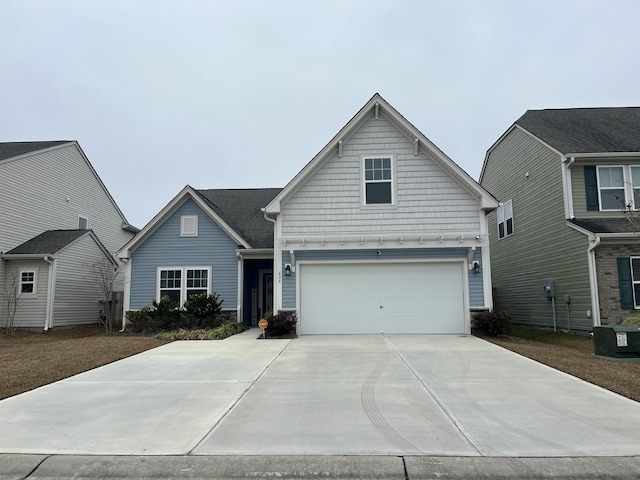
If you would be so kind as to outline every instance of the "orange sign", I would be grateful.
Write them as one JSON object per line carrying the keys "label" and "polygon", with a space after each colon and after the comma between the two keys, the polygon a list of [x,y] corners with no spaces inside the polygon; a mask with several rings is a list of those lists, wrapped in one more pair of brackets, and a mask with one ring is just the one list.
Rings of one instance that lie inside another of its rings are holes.
{"label": "orange sign", "polygon": [[259,328],[264,329],[266,329],[268,325],[268,324],[267,320],[263,319],[261,319],[258,324]]}

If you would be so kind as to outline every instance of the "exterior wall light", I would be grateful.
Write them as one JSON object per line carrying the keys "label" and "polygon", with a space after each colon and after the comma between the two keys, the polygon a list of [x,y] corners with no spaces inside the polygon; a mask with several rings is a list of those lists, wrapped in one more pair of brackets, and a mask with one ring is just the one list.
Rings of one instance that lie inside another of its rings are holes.
{"label": "exterior wall light", "polygon": [[292,271],[291,264],[286,264],[284,268],[284,272],[285,276],[290,276]]}
{"label": "exterior wall light", "polygon": [[476,274],[480,272],[480,263],[478,261],[474,261],[473,264],[473,270],[474,274]]}

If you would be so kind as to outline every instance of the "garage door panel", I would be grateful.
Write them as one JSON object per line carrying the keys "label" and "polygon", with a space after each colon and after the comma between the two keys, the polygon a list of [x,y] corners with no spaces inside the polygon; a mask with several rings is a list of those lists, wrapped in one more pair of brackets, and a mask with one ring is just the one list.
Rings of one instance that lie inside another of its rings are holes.
{"label": "garage door panel", "polygon": [[445,262],[440,263],[325,264],[304,264],[300,266],[300,326],[302,334],[353,333],[378,333],[382,331],[389,333],[464,333],[464,305],[462,263]]}

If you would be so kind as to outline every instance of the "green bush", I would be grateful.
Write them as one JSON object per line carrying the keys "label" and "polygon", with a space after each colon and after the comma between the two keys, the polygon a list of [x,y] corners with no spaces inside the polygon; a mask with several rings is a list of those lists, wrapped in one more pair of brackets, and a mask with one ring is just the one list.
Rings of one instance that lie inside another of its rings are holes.
{"label": "green bush", "polygon": [[152,302],[153,310],[151,311],[151,315],[153,322],[155,331],[162,330],[169,330],[177,327],[180,319],[180,308],[179,303],[172,300],[167,296],[163,296],[159,301],[153,300]]}
{"label": "green bush", "polygon": [[507,313],[491,311],[493,312],[485,312],[475,313],[473,316],[475,327],[479,329],[487,335],[496,337],[502,335],[507,335],[511,332],[512,322],[511,317]]}
{"label": "green bush", "polygon": [[279,313],[276,315],[272,316],[272,318],[268,320],[268,325],[266,329],[265,329],[267,336],[280,336],[289,334],[295,331],[295,327],[297,323],[297,320],[295,314],[289,314]]}
{"label": "green bush", "polygon": [[626,326],[640,326],[640,316],[635,316],[637,317],[630,317],[624,320],[621,324],[621,325]]}
{"label": "green bush", "polygon": [[215,292],[210,294],[197,294],[190,296],[183,306],[185,319],[181,322],[184,327],[193,328],[216,328],[223,322],[219,316],[221,312],[223,301],[219,301],[219,294]]}
{"label": "green bush", "polygon": [[127,311],[126,315],[130,330],[136,333],[149,333],[151,332],[155,332],[151,315],[151,306],[146,305],[137,311]]}

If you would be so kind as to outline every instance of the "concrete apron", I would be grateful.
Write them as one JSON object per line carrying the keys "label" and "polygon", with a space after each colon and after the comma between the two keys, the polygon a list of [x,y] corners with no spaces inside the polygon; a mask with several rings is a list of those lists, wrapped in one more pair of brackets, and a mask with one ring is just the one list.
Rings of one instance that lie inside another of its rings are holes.
{"label": "concrete apron", "polygon": [[309,336],[292,340],[257,341],[255,330],[217,342],[175,342],[130,358],[0,402],[0,453],[119,455],[312,456],[319,455],[436,456],[467,457],[567,457],[640,455],[640,404],[614,394],[470,336]]}

